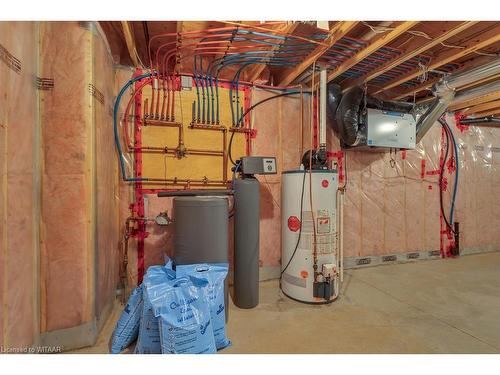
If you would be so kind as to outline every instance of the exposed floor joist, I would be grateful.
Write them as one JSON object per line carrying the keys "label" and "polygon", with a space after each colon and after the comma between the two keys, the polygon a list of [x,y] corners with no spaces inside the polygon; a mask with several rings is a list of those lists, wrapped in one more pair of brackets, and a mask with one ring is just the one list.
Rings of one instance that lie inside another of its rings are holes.
{"label": "exposed floor joist", "polygon": [[334,79],[361,61],[368,56],[398,37],[402,34],[407,31],[418,23],[418,21],[406,21],[402,22],[392,30],[374,39],[363,49],[350,58],[339,65],[333,71],[328,74],[328,83]]}
{"label": "exposed floor joist", "polygon": [[500,108],[497,108],[486,112],[478,113],[475,114],[477,118],[478,117],[483,117],[496,115],[500,115]]}
{"label": "exposed floor joist", "polygon": [[476,113],[479,113],[496,109],[498,110],[500,107],[500,100],[496,100],[496,101],[489,102],[477,105],[478,106],[471,107],[463,111],[462,114],[468,115]]}
{"label": "exposed floor joist", "polygon": [[131,26],[129,22],[130,21],[121,21],[121,23],[123,30],[127,47],[130,57],[131,60],[135,67],[136,66],[140,66],[138,58],[138,55],[135,43],[134,35],[133,35]]}
{"label": "exposed floor joist", "polygon": [[[430,70],[436,69],[446,64],[450,63],[463,57],[486,47],[496,42],[500,41],[500,27],[497,27],[487,32],[483,33],[478,37],[467,42],[463,49],[451,49],[441,53],[433,59],[427,69]],[[421,75],[421,70],[415,70],[414,72],[406,75],[388,83],[388,84],[374,92],[371,94],[375,95],[389,89],[400,85]]]}
{"label": "exposed floor joist", "polygon": [[291,83],[329,49],[338,41],[357,25],[359,21],[340,21],[334,25],[321,45],[316,48],[305,58],[303,62],[296,67],[286,69],[278,76],[276,80],[279,86],[285,86]]}
{"label": "exposed floor joist", "polygon": [[500,99],[500,91],[496,91],[486,95],[466,101],[455,104],[448,107],[449,112],[450,111],[455,111],[461,109],[472,107],[477,105],[489,102]]}
{"label": "exposed floor joist", "polygon": [[[248,76],[247,80],[251,82],[257,80],[266,67],[266,64],[260,64],[253,66],[249,72],[248,71]],[[283,29],[284,35],[282,35],[286,37],[293,34],[294,30],[295,31],[299,24],[299,22],[294,22],[289,24]],[[271,49],[272,53],[280,49],[282,44],[287,40],[282,40],[278,42],[279,46],[276,46]]]}
{"label": "exposed floor joist", "polygon": [[461,32],[466,30],[479,22],[477,21],[472,21],[468,22],[463,22],[454,28],[449,30],[441,35],[416,48],[410,47],[405,50],[407,51],[394,60],[387,63],[379,68],[374,70],[366,75],[355,79],[346,80],[342,85],[344,91],[352,87],[364,84],[371,80],[392,69],[418,55],[428,50]]}
{"label": "exposed floor joist", "polygon": [[[413,95],[425,90],[430,90],[433,85],[439,81],[442,77],[436,77],[428,80],[420,84],[409,89],[403,90],[393,89],[394,93],[389,94],[388,97],[393,100],[399,100],[404,98],[413,96]],[[458,69],[454,73],[466,71],[474,68],[478,66],[492,61],[491,57],[482,56],[466,62]],[[477,81],[467,85],[460,87],[460,91],[476,85],[490,81],[496,78],[496,76],[488,77],[482,80]]]}

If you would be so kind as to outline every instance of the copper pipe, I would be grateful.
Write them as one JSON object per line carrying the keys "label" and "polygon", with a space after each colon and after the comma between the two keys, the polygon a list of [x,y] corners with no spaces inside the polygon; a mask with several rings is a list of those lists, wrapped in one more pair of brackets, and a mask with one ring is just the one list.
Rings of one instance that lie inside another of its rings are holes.
{"label": "copper pipe", "polygon": [[191,186],[196,187],[200,187],[221,188],[228,188],[229,182],[221,183],[208,184],[202,183],[192,183],[194,182],[187,183],[183,183],[163,182],[144,182],[145,185],[160,185],[163,187],[168,189],[168,187],[182,188],[182,190],[188,190]]}
{"label": "copper pipe", "polygon": [[148,110],[148,98],[146,98],[144,102],[144,116],[142,117],[147,118],[149,117]]}
{"label": "copper pipe", "polygon": [[175,81],[173,76],[172,78],[172,100],[170,117],[172,121],[175,121],[175,92],[176,90],[175,85]]}
{"label": "copper pipe", "polygon": [[161,120],[165,119],[164,110],[165,112],[166,98],[167,93],[166,88],[165,79],[162,79],[163,101],[162,99],[162,103],[161,112],[159,116],[159,117]]}
{"label": "copper pipe", "polygon": [[223,180],[226,181],[227,181],[227,166],[228,168],[227,161],[228,157],[227,156],[227,131],[224,131],[223,134]]}
{"label": "copper pipe", "polygon": [[183,124],[180,124],[179,131],[179,147],[184,147],[184,129]]}
{"label": "copper pipe", "polygon": [[170,83],[171,77],[169,76],[167,76],[167,101],[166,112],[165,117],[167,121],[169,121],[171,120],[169,111],[171,98],[170,89]]}
{"label": "copper pipe", "polygon": [[167,127],[180,127],[183,125],[177,122],[165,121],[150,119],[145,121],[145,125],[148,126]]}
{"label": "copper pipe", "polygon": [[[120,275],[119,276],[121,283],[122,293],[121,297],[121,301],[125,304],[126,300],[125,295],[126,291],[127,279],[128,257],[128,241],[130,237],[130,234],[128,229],[128,225],[126,223],[125,232],[123,236],[122,259],[121,266],[119,271]],[[128,218],[127,221],[128,223]]]}
{"label": "copper pipe", "polygon": [[160,119],[160,117],[161,117],[159,112],[160,108],[159,109],[160,101],[160,82],[159,78],[156,80],[157,84],[156,90],[157,92],[157,99],[155,113],[155,117],[156,119]]}
{"label": "copper pipe", "polygon": [[195,149],[187,149],[186,147],[186,153],[190,153],[194,154],[205,155],[224,156],[224,151],[213,150]]}
{"label": "copper pipe", "polygon": [[156,78],[153,78],[153,80],[151,84],[152,91],[151,97],[150,114],[151,117],[154,118],[154,112],[155,94],[155,87],[154,87],[156,82]]}
{"label": "copper pipe", "polygon": [[148,120],[144,122],[145,127],[146,126],[150,126],[171,127],[175,127],[179,129],[178,147],[181,158],[184,151],[184,131],[183,126],[181,123],[173,122],[168,122],[156,120]]}
{"label": "copper pipe", "polygon": [[211,130],[220,131],[224,132],[227,131],[227,128],[223,126],[215,125],[197,124],[199,123],[194,124],[192,123],[188,126],[192,129],[198,129]]}
{"label": "copper pipe", "polygon": [[148,184],[168,183],[177,184],[199,184],[208,185],[221,184],[225,184],[228,182],[226,181],[219,180],[191,179],[184,179],[170,178],[166,179],[154,178],[150,178],[146,181],[142,181],[141,183]]}
{"label": "copper pipe", "polygon": [[[145,153],[167,154],[178,155],[180,149],[176,148],[166,148],[150,146],[143,146],[141,147],[134,147],[133,150],[138,151]],[[186,154],[199,155],[224,157],[224,152],[216,150],[192,149],[185,149],[184,152]]]}

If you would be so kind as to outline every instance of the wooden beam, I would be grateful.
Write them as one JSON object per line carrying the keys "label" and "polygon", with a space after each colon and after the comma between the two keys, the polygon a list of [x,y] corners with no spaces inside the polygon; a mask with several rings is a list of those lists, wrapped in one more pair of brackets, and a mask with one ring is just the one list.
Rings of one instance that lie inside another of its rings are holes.
{"label": "wooden beam", "polygon": [[478,21],[472,21],[468,22],[464,22],[422,45],[415,48],[409,47],[402,55],[395,59],[365,75],[356,79],[350,79],[346,81],[342,85],[343,90],[346,90],[352,87],[364,84],[365,83],[396,67],[401,64],[441,43],[450,38],[465,30],[478,23]]}
{"label": "wooden beam", "polygon": [[499,107],[492,110],[484,112],[474,114],[477,116],[475,117],[483,117],[487,116],[496,115],[500,114],[500,107]]}
{"label": "wooden beam", "polygon": [[357,25],[360,21],[340,21],[335,24],[329,32],[322,44],[317,47],[305,58],[303,62],[296,67],[285,69],[282,72],[276,80],[279,86],[286,86],[290,84],[312,64],[338,41]]}
{"label": "wooden beam", "polygon": [[500,108],[500,100],[496,100],[496,101],[489,102],[481,104],[468,108],[462,112],[463,114],[468,115],[487,111],[491,111],[491,110]]}
{"label": "wooden beam", "polygon": [[[437,77],[428,80],[412,88],[404,90],[399,90],[392,88],[393,94],[389,94],[387,97],[393,100],[399,100],[404,98],[413,96],[414,94],[424,90],[429,89],[436,83],[441,79],[441,77]],[[483,64],[488,63],[492,61],[492,57],[481,56],[465,62],[459,69],[453,72],[463,72],[474,68]],[[460,87],[460,91],[461,90],[489,81],[496,78],[498,76],[492,76],[476,82]],[[372,93],[373,89],[368,92]]]}
{"label": "wooden beam", "polygon": [[129,22],[130,21],[121,21],[121,23],[126,43],[130,58],[132,62],[136,67],[140,66],[138,58],[138,55],[132,30],[131,26]]}
{"label": "wooden beam", "polygon": [[451,111],[455,111],[459,109],[462,109],[470,107],[500,99],[500,91],[496,91],[486,95],[476,98],[462,102],[456,104],[449,107],[448,110]]}
{"label": "wooden beam", "polygon": [[[463,49],[452,49],[444,51],[435,57],[427,68],[429,70],[436,69],[444,65],[452,62],[474,52],[484,48],[496,42],[500,41],[500,26],[484,33],[479,36],[467,42]],[[374,95],[399,85],[415,78],[421,74],[420,70],[417,69],[413,72],[390,82],[384,86],[384,87],[373,93]]]}
{"label": "wooden beam", "polygon": [[[259,77],[266,66],[266,64],[257,64],[252,67],[248,73],[248,76],[247,81],[251,82],[255,81]],[[299,22],[295,22],[288,24],[283,30],[284,34],[285,32],[285,37],[293,34],[294,30],[295,31],[299,24]],[[286,40],[282,40],[278,42],[279,46],[274,46],[270,51],[270,52],[274,52],[278,50],[285,41]]]}
{"label": "wooden beam", "polygon": [[328,82],[329,82],[337,77],[382,47],[386,45],[414,26],[419,22],[417,21],[406,21],[402,22],[392,30],[386,33],[379,36],[371,41],[369,45],[350,58],[339,65],[333,71],[328,74]]}
{"label": "wooden beam", "polygon": [[398,100],[409,96],[413,96],[414,94],[424,90],[429,89],[436,83],[441,79],[441,77],[437,77],[428,80],[412,88],[407,90],[400,93],[395,96],[391,97],[392,100]]}

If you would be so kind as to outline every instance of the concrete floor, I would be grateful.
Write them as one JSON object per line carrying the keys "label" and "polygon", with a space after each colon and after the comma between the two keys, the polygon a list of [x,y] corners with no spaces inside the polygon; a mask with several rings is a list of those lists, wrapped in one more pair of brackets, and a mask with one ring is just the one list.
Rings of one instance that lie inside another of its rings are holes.
{"label": "concrete floor", "polygon": [[[222,353],[500,353],[500,253],[490,253],[445,260],[424,261],[408,264],[389,265],[346,271],[340,298],[331,305],[315,306],[298,303],[287,298],[279,290],[277,280],[262,282],[260,288],[260,303],[257,308],[249,310],[238,309],[231,303],[227,331],[233,345]],[[96,346],[79,350],[73,353],[108,353],[107,344],[121,309],[118,305],[105,327]]]}

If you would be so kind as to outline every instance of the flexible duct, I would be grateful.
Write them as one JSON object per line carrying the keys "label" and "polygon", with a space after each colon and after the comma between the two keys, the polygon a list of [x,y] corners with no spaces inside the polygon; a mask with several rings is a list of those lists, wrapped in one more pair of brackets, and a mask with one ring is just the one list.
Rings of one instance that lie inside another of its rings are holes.
{"label": "flexible duct", "polygon": [[327,86],[327,122],[330,127],[337,133],[339,132],[339,126],[335,116],[338,105],[339,106],[342,95],[342,91],[341,87],[337,84],[333,83],[329,83]]}
{"label": "flexible duct", "polygon": [[346,91],[341,100],[336,112],[336,121],[339,127],[339,134],[342,141],[349,146],[355,146],[361,142],[361,132],[359,131],[360,125],[360,106],[364,96],[363,90],[360,86],[356,86]]}

